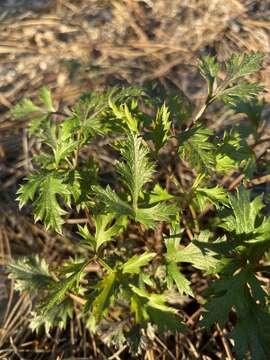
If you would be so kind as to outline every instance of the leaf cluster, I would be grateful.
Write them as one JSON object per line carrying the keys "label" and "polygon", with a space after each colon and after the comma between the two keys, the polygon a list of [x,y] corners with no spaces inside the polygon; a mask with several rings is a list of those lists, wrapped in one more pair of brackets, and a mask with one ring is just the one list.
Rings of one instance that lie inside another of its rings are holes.
{"label": "leaf cluster", "polygon": [[[254,191],[245,189],[248,180],[253,177],[258,165],[254,150],[247,137],[259,142],[261,118],[265,102],[256,97],[262,89],[258,84],[249,82],[246,77],[259,70],[263,59],[260,53],[246,54],[233,54],[225,64],[219,64],[214,57],[207,56],[200,59],[199,70],[207,82],[208,92],[204,106],[192,117],[190,103],[183,95],[158,93],[155,98],[148,89],[128,88],[114,88],[106,92],[85,94],[71,109],[58,109],[48,88],[41,89],[37,104],[26,98],[13,108],[12,113],[16,119],[31,118],[28,135],[35,139],[36,150],[32,160],[34,169],[27,177],[18,190],[19,207],[30,204],[36,221],[43,222],[45,229],[62,234],[67,227],[79,240],[77,246],[83,249],[81,259],[75,256],[56,268],[52,268],[43,258],[36,256],[11,261],[8,269],[19,291],[38,295],[38,302],[30,327],[37,331],[44,325],[47,332],[55,326],[65,328],[76,306],[91,332],[98,332],[104,322],[118,322],[118,330],[113,337],[119,344],[126,341],[133,349],[139,346],[141,334],[150,326],[160,334],[169,332],[173,333],[185,331],[186,327],[178,309],[170,299],[188,296],[195,301],[196,293],[190,272],[198,272],[209,280],[209,287],[204,296],[204,312],[201,324],[209,330],[217,323],[232,330],[228,336],[235,341],[233,351],[242,360],[249,352],[254,360],[268,359],[270,345],[269,322],[269,294],[257,274],[269,271],[265,255],[269,250],[270,220],[264,207],[263,194],[254,197]],[[247,122],[217,131],[207,125],[203,114],[214,101],[221,101],[235,113],[244,113],[248,118]],[[243,183],[235,192],[230,192],[223,177],[230,174],[242,175]],[[110,146],[106,156],[114,159],[108,170],[99,156],[104,142]],[[177,168],[189,173],[183,182]],[[85,225],[76,224],[76,218],[86,218]],[[145,239],[153,233],[154,241],[148,243]],[[158,234],[161,245],[154,238]],[[230,321],[233,313],[236,320]],[[70,217],[74,225],[70,228]],[[91,272],[93,266],[98,270]]]}

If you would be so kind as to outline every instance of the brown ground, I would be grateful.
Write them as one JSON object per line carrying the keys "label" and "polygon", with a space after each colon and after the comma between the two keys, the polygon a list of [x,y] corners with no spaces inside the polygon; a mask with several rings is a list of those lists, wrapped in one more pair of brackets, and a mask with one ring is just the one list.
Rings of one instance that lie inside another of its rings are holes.
{"label": "brown ground", "polygon": [[[13,284],[7,281],[3,267],[10,257],[33,252],[41,253],[52,261],[60,261],[63,252],[72,252],[72,245],[61,237],[45,233],[40,225],[33,225],[30,217],[19,213],[14,199],[18,184],[28,171],[29,144],[25,132],[25,124],[18,124],[11,120],[8,111],[22,96],[35,96],[41,85],[48,84],[52,90],[56,100],[67,105],[72,104],[82,92],[114,84],[142,84],[155,79],[166,87],[172,87],[186,94],[198,105],[205,93],[201,91],[202,82],[194,66],[199,55],[207,53],[216,54],[221,61],[233,51],[248,51],[259,50],[265,53],[265,66],[259,77],[266,87],[266,99],[270,100],[270,56],[270,0],[83,0],[33,1],[1,0],[0,5],[0,184],[0,252],[1,270],[0,295],[1,299],[0,318],[0,359],[55,359],[60,358],[125,359],[128,355],[124,348],[118,355],[114,349],[108,349],[98,338],[92,338],[76,318],[71,324],[72,331],[65,332],[55,331],[51,339],[40,336],[34,337],[27,327],[27,320],[32,307],[30,299],[25,296],[19,298],[13,291]],[[153,350],[149,350],[145,355],[147,359],[222,359],[229,358],[225,340],[218,329],[210,337],[193,329],[200,314],[190,307],[187,311],[191,332],[186,336],[166,339],[166,343],[155,341]],[[204,286],[202,280],[198,278],[198,286]],[[216,115],[209,113],[216,119]]]}

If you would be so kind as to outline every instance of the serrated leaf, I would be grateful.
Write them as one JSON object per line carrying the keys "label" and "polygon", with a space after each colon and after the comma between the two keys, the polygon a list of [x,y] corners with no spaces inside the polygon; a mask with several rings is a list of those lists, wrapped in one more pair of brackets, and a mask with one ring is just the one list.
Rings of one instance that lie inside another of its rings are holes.
{"label": "serrated leaf", "polygon": [[36,193],[40,186],[40,185],[44,179],[44,175],[43,172],[34,172],[28,176],[29,177],[25,179],[26,181],[27,182],[22,185],[21,184],[17,192],[18,197],[17,200],[19,200],[19,206],[20,210],[30,199],[31,202],[34,198]]}
{"label": "serrated leaf", "polygon": [[19,258],[18,260],[13,260],[8,263],[7,269],[9,273],[9,278],[15,279],[15,289],[21,292],[28,291],[32,293],[36,293],[47,288],[54,283],[54,281],[51,276],[49,272],[48,266],[45,260],[40,258],[37,254],[32,256]]}
{"label": "serrated leaf", "polygon": [[177,262],[186,262],[190,263],[196,268],[202,270],[208,271],[213,270],[216,266],[218,262],[218,260],[214,257],[214,253],[210,252],[206,252],[201,249],[193,243],[191,243],[188,245],[183,249],[177,252],[174,259]]}
{"label": "serrated leaf", "polygon": [[153,122],[153,129],[150,134],[150,138],[154,141],[155,148],[157,154],[161,148],[165,145],[169,138],[170,134],[171,124],[170,117],[170,113],[167,106],[164,103],[162,107],[158,109],[156,116]]}
{"label": "serrated leaf", "polygon": [[23,118],[31,114],[36,113],[42,113],[42,109],[34,104],[30,99],[22,99],[20,102],[11,109],[11,114],[14,118],[18,119]]}
{"label": "serrated leaf", "polygon": [[246,114],[252,125],[255,129],[257,129],[260,123],[262,115],[262,112],[266,104],[264,99],[252,98],[253,99],[246,100],[242,100],[238,102],[237,102],[231,106],[235,112],[236,113],[241,113]]}
{"label": "serrated leaf", "polygon": [[128,128],[131,132],[138,133],[138,122],[136,118],[132,115],[126,103],[119,106],[117,106],[110,98],[109,100],[109,105],[115,117],[123,122]]}
{"label": "serrated leaf", "polygon": [[156,226],[156,222],[169,221],[171,221],[176,216],[178,209],[176,205],[172,205],[164,203],[158,203],[153,206],[148,208],[138,208],[135,215],[135,220],[139,222],[145,226],[147,228],[153,228]]}
{"label": "serrated leaf", "polygon": [[227,88],[218,94],[216,98],[222,101],[226,104],[231,105],[235,105],[240,100],[244,100],[251,99],[259,94],[263,89],[264,88],[260,85],[255,83],[250,83],[246,81],[239,81],[237,84]]}
{"label": "serrated leaf", "polygon": [[49,311],[45,313],[40,314],[37,312],[33,312],[31,320],[29,325],[31,330],[39,333],[40,329],[44,326],[47,337],[51,329],[57,327],[60,329],[65,329],[67,325],[67,321],[72,318],[73,309],[74,307],[73,302],[69,299],[65,299],[62,303],[55,306]]}
{"label": "serrated leaf", "polygon": [[140,289],[133,285],[129,285],[131,289],[134,294],[131,299],[132,299],[132,311],[135,312],[136,318],[136,322],[141,323],[143,326],[149,322],[158,326],[159,331],[162,333],[169,331],[175,333],[178,331],[184,331],[185,328],[181,320],[177,315],[177,311],[173,307],[166,305],[166,298],[164,295],[154,294],[149,293],[144,290]]}
{"label": "serrated leaf", "polygon": [[215,57],[211,56],[205,56],[200,59],[199,65],[199,69],[201,74],[205,79],[207,81],[208,87],[208,96],[211,97],[215,88],[217,84],[217,78],[219,71],[220,70],[219,65],[216,61]]}
{"label": "serrated leaf", "polygon": [[91,234],[90,233],[88,226],[85,224],[84,226],[80,225],[78,225],[78,230],[77,234],[83,239],[81,242],[81,243],[91,247],[93,249],[95,249],[96,245],[96,241],[95,237]]}
{"label": "serrated leaf", "polygon": [[140,273],[142,267],[146,266],[156,255],[156,253],[152,253],[146,252],[140,255],[135,255],[128,260],[127,262],[122,265],[122,272],[125,273],[136,274]]}
{"label": "serrated leaf", "polygon": [[[238,234],[248,234],[254,232],[256,228],[256,220],[260,213],[260,210],[265,206],[262,202],[262,196],[258,196],[251,202],[250,196],[250,192],[242,186],[236,191],[236,196],[230,195],[229,200],[234,216],[229,218],[230,221],[228,223],[225,218],[225,228],[231,231],[235,231],[237,235]],[[226,225],[226,222],[228,226],[229,224],[229,229]]]}
{"label": "serrated leaf", "polygon": [[270,345],[270,315],[265,309],[261,308],[254,303],[251,298],[247,298],[245,306],[246,306],[245,312],[239,316],[237,323],[232,331],[230,335],[234,341],[234,350],[238,359],[240,360],[244,358],[249,349],[251,354],[252,359],[268,360],[270,356],[269,343]]}
{"label": "serrated leaf", "polygon": [[229,171],[238,169],[243,167],[243,171],[247,172],[248,166],[252,166],[253,162],[255,161],[254,154],[252,150],[248,145],[246,141],[246,137],[241,133],[241,129],[235,127],[229,132],[225,132],[223,138],[217,143],[216,162],[216,171],[219,173],[225,173],[225,174]]}
{"label": "serrated leaf", "polygon": [[217,186],[213,188],[208,188],[196,187],[193,191],[194,193],[199,206],[200,211],[204,210],[207,204],[211,203],[212,204],[217,208],[218,208],[222,205],[227,205],[228,203],[228,195],[226,190],[218,186]]}
{"label": "serrated leaf", "polygon": [[100,200],[105,205],[105,209],[109,212],[114,213],[121,216],[133,216],[134,213],[132,208],[127,202],[123,201],[109,185],[104,189],[100,186],[93,186],[92,189]]}
{"label": "serrated leaf", "polygon": [[53,287],[51,287],[51,293],[43,301],[42,305],[40,309],[42,313],[46,313],[62,302],[65,298],[68,292],[68,291],[72,290],[78,286],[80,280],[84,273],[85,268],[88,263],[87,259],[86,261],[77,262],[72,264],[72,268],[67,269],[63,269],[69,276],[58,281],[54,283]]}
{"label": "serrated leaf", "polygon": [[130,134],[124,146],[121,150],[121,154],[124,161],[118,162],[117,166],[117,170],[121,177],[122,181],[128,189],[132,197],[133,207],[136,211],[139,195],[144,185],[151,180],[154,172],[154,168],[152,164],[147,157],[149,152],[147,148],[143,144],[141,138],[134,134]]}
{"label": "serrated leaf", "polygon": [[250,348],[253,359],[269,359],[269,354],[270,332],[269,333],[270,314],[266,312],[264,299],[265,294],[253,273],[248,268],[235,274],[229,274],[212,283],[208,292],[208,299],[205,306],[206,312],[201,323],[209,329],[217,321],[222,328],[228,320],[229,314],[233,307],[236,311],[237,319],[234,329],[229,336],[233,338],[235,342],[235,350],[238,359],[243,359]]}
{"label": "serrated leaf", "polygon": [[172,289],[172,284],[175,283],[180,294],[186,294],[192,296],[193,296],[193,292],[190,286],[190,281],[180,272],[176,263],[172,261],[167,264],[167,278],[166,278],[169,290],[171,287]]}
{"label": "serrated leaf", "polygon": [[[174,199],[174,196],[170,194],[167,190],[161,187],[160,184],[157,183],[151,191],[149,197],[149,204],[154,204],[161,201],[166,201]],[[148,195],[148,194],[149,193],[145,194]]]}
{"label": "serrated leaf", "polygon": [[116,235],[118,235],[123,231],[124,227],[122,223],[122,219],[118,218],[113,225],[109,226],[114,218],[115,217],[111,214],[106,214],[108,215],[98,215],[94,217],[95,226],[96,228],[95,234],[96,248],[96,252],[102,244],[110,240]]}
{"label": "serrated leaf", "polygon": [[254,52],[245,54],[239,53],[233,53],[226,63],[225,62],[226,71],[231,81],[235,81],[235,80],[248,75],[252,74],[252,73],[257,71],[261,68],[264,55],[262,53],[258,52]]}
{"label": "serrated leaf", "polygon": [[55,110],[54,105],[53,107],[53,102],[50,89],[46,86],[43,86],[40,90],[39,94],[39,98],[45,106],[46,110],[49,112],[54,112]]}
{"label": "serrated leaf", "polygon": [[179,140],[179,147],[178,151],[181,158],[186,160],[189,162],[190,166],[195,168],[200,172],[204,173],[208,173],[212,171],[215,166],[215,153],[216,149],[213,143],[208,138],[213,135],[213,131],[200,125],[198,125],[181,133]]}
{"label": "serrated leaf", "polygon": [[27,182],[19,188],[18,193],[19,205],[21,207],[25,205],[27,201],[37,199],[33,202],[35,221],[42,220],[47,229],[52,228],[61,234],[61,225],[65,222],[61,217],[67,213],[59,204],[57,196],[68,197],[69,193],[66,184],[63,183],[63,179],[57,174],[53,172],[37,172],[30,175]]}
{"label": "serrated leaf", "polygon": [[92,313],[95,319],[95,322],[98,323],[108,310],[108,307],[112,304],[116,289],[116,280],[117,276],[116,272],[112,271],[106,276],[97,284],[96,288],[99,292],[99,293],[94,300],[92,304]]}
{"label": "serrated leaf", "polygon": [[176,237],[174,238],[168,238],[165,242],[167,250],[166,258],[168,262],[172,262],[179,263],[183,262],[190,263],[196,268],[202,270],[209,271],[215,268],[218,262],[218,260],[214,257],[214,253],[208,250],[202,249],[194,243],[192,242],[184,248],[180,248],[179,243],[180,239]]}

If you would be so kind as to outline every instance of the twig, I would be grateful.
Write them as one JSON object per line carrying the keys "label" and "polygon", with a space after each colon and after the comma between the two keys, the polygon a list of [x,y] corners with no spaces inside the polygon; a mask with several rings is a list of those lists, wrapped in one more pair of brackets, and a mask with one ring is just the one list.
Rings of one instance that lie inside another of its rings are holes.
{"label": "twig", "polygon": [[222,342],[226,353],[227,355],[228,360],[234,360],[229,344],[225,336],[224,335],[223,331],[221,329],[217,323],[216,326],[221,337]]}

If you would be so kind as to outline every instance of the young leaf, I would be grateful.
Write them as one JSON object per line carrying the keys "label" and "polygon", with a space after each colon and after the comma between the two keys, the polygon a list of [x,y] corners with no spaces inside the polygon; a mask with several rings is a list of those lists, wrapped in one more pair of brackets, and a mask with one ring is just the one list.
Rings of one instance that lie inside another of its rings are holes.
{"label": "young leaf", "polygon": [[140,255],[135,255],[128,260],[127,262],[122,265],[122,272],[125,273],[136,274],[140,273],[141,269],[141,267],[148,265],[148,264],[156,255],[156,253],[152,253],[146,252]]}
{"label": "young leaf", "polygon": [[262,118],[262,113],[264,108],[266,104],[264,99],[252,98],[253,99],[246,100],[242,100],[232,105],[233,110],[237,113],[241,113],[246,114],[251,123],[253,127],[257,130]]}
{"label": "young leaf", "polygon": [[97,251],[102,244],[110,240],[116,235],[120,234],[123,230],[124,228],[122,223],[122,218],[118,218],[113,225],[109,226],[114,218],[114,216],[110,214],[106,214],[108,215],[98,215],[94,217],[94,220],[96,229],[95,233],[96,251]]}
{"label": "young leaf", "polygon": [[234,216],[225,219],[223,227],[230,231],[234,231],[238,234],[248,234],[254,232],[256,229],[256,219],[257,221],[261,209],[265,206],[262,202],[262,196],[257,196],[252,202],[250,199],[250,192],[242,186],[238,190],[237,188],[236,196],[230,195],[229,200]]}
{"label": "young leaf", "polygon": [[235,53],[231,55],[231,56],[225,64],[227,74],[230,80],[230,81],[234,81],[240,78],[251,74],[261,69],[263,58],[263,54],[259,52],[252,52],[254,53],[244,54],[239,53],[237,54]]}
{"label": "young leaf", "polygon": [[99,292],[99,293],[94,300],[92,304],[92,313],[95,319],[95,323],[99,323],[99,322],[103,316],[107,313],[109,307],[112,303],[115,295],[116,295],[116,285],[117,273],[113,271],[111,271],[108,275],[103,278],[97,285],[96,288]]}
{"label": "young leaf", "polygon": [[167,221],[171,221],[176,216],[178,209],[176,205],[170,205],[163,203],[158,203],[153,206],[148,208],[138,208],[136,212],[135,219],[137,221],[141,223],[147,228],[154,228],[157,222]]}
{"label": "young leaf", "polygon": [[40,184],[39,190],[39,194],[38,198],[34,202],[34,209],[35,221],[43,221],[46,229],[52,229],[60,233],[62,232],[61,227],[64,222],[63,217],[67,212],[63,210],[59,203],[57,199],[57,195],[64,197],[69,196],[69,192],[66,185],[61,178],[56,176],[52,173],[46,176]]}
{"label": "young leaf", "polygon": [[150,138],[153,140],[155,147],[156,153],[158,153],[160,149],[164,146],[169,138],[169,135],[171,127],[170,114],[168,108],[164,103],[162,107],[158,109],[156,116],[153,122],[153,129],[150,134]]}
{"label": "young leaf", "polygon": [[228,203],[228,196],[226,190],[218,186],[217,186],[213,188],[207,188],[197,187],[193,190],[201,212],[205,209],[205,206],[209,203],[213,204],[216,208],[218,208],[222,205],[227,205]]}
{"label": "young leaf", "polygon": [[42,109],[34,104],[30,99],[22,99],[21,102],[20,102],[11,109],[11,114],[14,118],[18,119],[23,118],[29,115],[36,113],[42,113]]}
{"label": "young leaf", "polygon": [[17,200],[19,200],[19,208],[21,209],[29,200],[33,201],[34,197],[40,186],[40,185],[44,179],[44,173],[42,172],[34,172],[29,175],[29,177],[25,179],[26,181],[27,182],[22,185],[21,184],[17,192],[18,197]]}
{"label": "young leaf", "polygon": [[57,173],[41,171],[31,174],[28,179],[28,182],[20,187],[18,191],[19,206],[21,207],[25,205],[27,201],[32,200],[36,197],[34,204],[34,211],[35,221],[41,220],[44,222],[46,229],[50,228],[60,233],[61,233],[61,226],[64,222],[62,216],[66,214],[66,211],[62,209],[57,198],[58,195],[68,199],[69,195],[69,192],[61,177]]}
{"label": "young leaf", "polygon": [[69,276],[54,283],[54,284],[51,288],[51,292],[44,300],[40,309],[43,314],[46,313],[62,302],[65,298],[67,292],[77,287],[78,287],[79,282],[84,273],[85,268],[88,263],[87,259],[86,261],[77,262],[72,264],[72,267],[62,270],[68,274]]}
{"label": "young leaf", "polygon": [[130,216],[132,217],[134,213],[132,208],[127,202],[123,201],[109,185],[104,189],[100,186],[93,186],[92,189],[94,192],[105,206],[106,211],[109,212],[116,214],[119,216]]}
{"label": "young leaf", "polygon": [[122,180],[127,187],[132,197],[133,207],[135,211],[137,208],[139,195],[144,185],[151,180],[154,172],[154,167],[150,162],[147,156],[149,151],[142,143],[142,139],[136,135],[131,133],[128,137],[127,141],[121,151],[122,156],[125,161],[118,162],[117,166],[117,170],[120,175]]}
{"label": "young leaf", "polygon": [[208,87],[208,94],[209,98],[212,96],[216,86],[217,86],[217,78],[219,71],[220,70],[219,65],[216,61],[215,57],[209,56],[205,56],[200,59],[199,68],[201,74],[205,79],[207,81]]}
{"label": "young leaf", "polygon": [[192,296],[193,296],[193,292],[190,286],[190,282],[179,270],[176,262],[170,260],[167,264],[167,276],[166,281],[167,279],[168,288],[170,289],[172,288],[172,284],[175,283],[179,292],[181,295],[186,294]]}
{"label": "young leaf", "polygon": [[263,89],[264,88],[260,85],[255,83],[250,83],[246,81],[240,81],[239,83],[230,87],[229,87],[221,92],[216,98],[222,101],[226,104],[231,105],[235,105],[240,100],[244,100],[251,99],[258,95]]}
{"label": "young leaf", "polygon": [[131,132],[138,133],[138,122],[136,118],[134,118],[129,109],[126,103],[118,107],[115,103],[114,104],[110,98],[109,100],[109,105],[112,110],[114,115],[116,118],[121,120],[128,128]]}
{"label": "young leaf", "polygon": [[229,132],[225,132],[223,138],[217,142],[216,163],[216,171],[219,173],[225,174],[229,171],[236,170],[243,167],[243,171],[247,172],[249,167],[251,167],[255,160],[254,153],[247,143],[246,139],[245,134],[242,133],[240,128],[235,127]]}
{"label": "young leaf", "polygon": [[134,294],[132,297],[132,310],[135,311],[136,317],[137,322],[142,323],[143,326],[145,323],[150,322],[157,325],[160,332],[163,333],[167,331],[170,331],[174,333],[178,331],[184,331],[185,329],[184,325],[181,323],[181,319],[177,315],[177,311],[173,307],[166,305],[166,298],[164,295],[154,294],[149,293],[144,290],[140,289],[133,285],[129,285],[131,289]]}
{"label": "young leaf", "polygon": [[215,152],[216,150],[214,144],[209,139],[210,136],[213,135],[213,131],[202,126],[203,125],[199,125],[185,131],[180,135],[179,142],[179,149],[178,151],[181,158],[185,159],[189,162],[190,166],[196,168],[197,171],[207,173],[211,172],[215,166]]}
{"label": "young leaf", "polygon": [[32,293],[36,293],[47,288],[54,283],[54,281],[51,276],[49,272],[48,266],[44,259],[41,259],[38,255],[33,255],[33,256],[21,258],[17,260],[13,260],[8,264],[7,269],[9,273],[9,278],[15,279],[15,289],[21,292],[28,291]]}
{"label": "young leaf", "polygon": [[53,105],[53,102],[50,89],[46,86],[43,86],[40,91],[39,96],[39,98],[43,103],[45,107],[48,112],[52,112],[56,111]]}
{"label": "young leaf", "polygon": [[165,242],[167,250],[166,259],[169,263],[172,262],[179,263],[183,262],[190,263],[196,268],[202,270],[208,271],[212,270],[216,267],[218,260],[214,257],[214,253],[208,250],[202,249],[194,243],[192,242],[185,247],[181,249],[179,244],[180,240],[178,236],[174,238],[168,238]]}
{"label": "young leaf", "polygon": [[39,312],[32,312],[32,317],[30,321],[30,328],[33,332],[35,331],[38,333],[40,329],[44,326],[47,337],[51,329],[55,327],[59,327],[61,329],[65,329],[67,325],[67,321],[72,318],[73,309],[74,305],[71,299],[65,299],[63,302],[55,306],[49,311],[45,313],[39,314]]}

